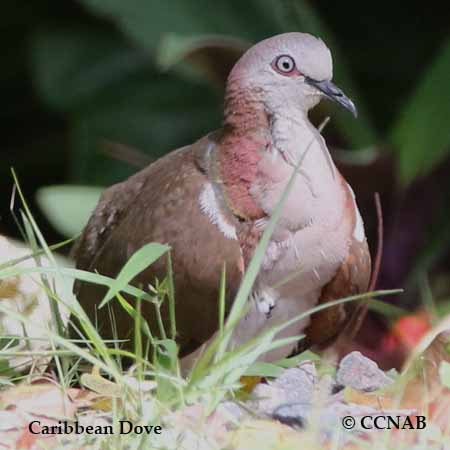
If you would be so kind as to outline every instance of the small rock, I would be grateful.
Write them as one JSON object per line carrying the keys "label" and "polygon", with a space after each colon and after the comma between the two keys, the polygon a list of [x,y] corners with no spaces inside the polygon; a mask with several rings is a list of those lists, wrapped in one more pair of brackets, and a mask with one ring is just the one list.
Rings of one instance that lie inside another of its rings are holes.
{"label": "small rock", "polygon": [[354,351],[344,357],[341,361],[336,375],[336,379],[339,384],[350,387],[357,390],[368,392],[374,391],[392,383],[394,381],[382,371],[375,362],[361,354],[360,352]]}
{"label": "small rock", "polygon": [[270,416],[279,408],[286,404],[307,404],[311,402],[317,377],[314,364],[310,362],[306,362],[297,367],[284,370],[280,376],[274,381],[269,384],[259,383],[252,392],[257,400],[254,405],[258,412]]}
{"label": "small rock", "polygon": [[295,368],[286,369],[275,381],[271,383],[271,386],[284,390],[288,393],[288,398],[291,403],[296,402],[310,402],[313,394],[315,384],[317,380],[317,376],[314,364],[310,362],[306,362]]}
{"label": "small rock", "polygon": [[232,401],[224,401],[218,405],[216,412],[220,413],[227,417],[231,417],[231,420],[239,422],[248,417],[248,413],[241,407],[236,403]]}
{"label": "small rock", "polygon": [[267,384],[259,383],[254,389],[252,393],[255,397],[255,401],[249,402],[249,408],[256,409],[258,413],[269,416],[281,405],[290,401],[289,398],[288,392],[280,388]]}

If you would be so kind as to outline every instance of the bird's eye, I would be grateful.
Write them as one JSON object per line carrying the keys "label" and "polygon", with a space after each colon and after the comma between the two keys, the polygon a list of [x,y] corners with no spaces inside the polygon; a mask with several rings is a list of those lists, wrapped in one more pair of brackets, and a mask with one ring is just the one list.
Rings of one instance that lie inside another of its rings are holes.
{"label": "bird's eye", "polygon": [[282,55],[277,58],[274,65],[277,70],[281,73],[287,74],[293,72],[296,67],[295,62],[291,56],[287,55]]}

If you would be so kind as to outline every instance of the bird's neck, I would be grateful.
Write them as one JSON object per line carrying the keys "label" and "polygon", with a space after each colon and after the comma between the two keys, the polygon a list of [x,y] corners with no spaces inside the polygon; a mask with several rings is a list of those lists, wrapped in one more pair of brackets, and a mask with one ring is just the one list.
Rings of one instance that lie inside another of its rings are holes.
{"label": "bird's neck", "polygon": [[296,166],[303,157],[305,153],[309,151],[309,146],[315,141],[320,138],[318,131],[310,122],[307,115],[307,112],[288,105],[281,105],[272,111],[271,119],[270,131],[272,139],[272,151],[277,152],[288,165]]}
{"label": "bird's neck", "polygon": [[239,79],[237,80],[230,78],[228,82],[225,95],[224,110],[224,124],[226,128],[233,130],[233,134],[244,134],[251,130],[258,128],[267,128],[269,125],[269,119],[265,110],[263,100],[263,91],[254,88],[250,89],[242,85]]}
{"label": "bird's neck", "polygon": [[228,85],[225,101],[225,111],[224,130],[218,159],[220,175],[228,205],[235,214],[245,219],[255,220],[270,214],[273,205],[264,203],[268,193],[274,192],[269,201],[274,204],[279,200],[278,190],[289,178],[295,166],[306,152],[306,156],[302,162],[302,170],[294,188],[296,196],[315,210],[311,211],[300,211],[306,223],[316,214],[315,205],[329,205],[337,200],[336,191],[337,180],[334,166],[325,144],[318,132],[309,121],[306,112],[300,111],[297,107],[284,104],[269,111],[263,101],[263,93],[239,88],[239,83]]}
{"label": "bird's neck", "polygon": [[258,164],[262,157],[265,150],[270,144],[269,118],[260,99],[260,93],[241,88],[238,83],[228,83],[225,101],[224,132],[221,139],[218,159],[220,176],[229,208],[237,215],[246,220],[255,220],[264,216],[264,212],[251,195],[250,190],[258,175]]}

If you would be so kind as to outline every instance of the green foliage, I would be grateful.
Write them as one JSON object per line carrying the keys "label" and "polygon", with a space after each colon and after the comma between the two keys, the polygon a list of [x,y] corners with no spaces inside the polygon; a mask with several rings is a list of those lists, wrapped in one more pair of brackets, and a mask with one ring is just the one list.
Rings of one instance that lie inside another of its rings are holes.
{"label": "green foliage", "polygon": [[[273,22],[278,15],[279,9],[276,2],[265,0],[261,1],[253,0],[243,2],[239,0],[233,0],[215,3],[212,9],[210,0],[198,0],[194,2],[182,0],[173,0],[170,4],[156,0],[133,0],[126,2],[119,0],[79,0],[87,7],[95,13],[112,19],[124,33],[138,44],[150,49],[154,49],[162,35],[169,30],[186,35],[219,33],[232,35],[253,40],[262,38],[265,34],[280,31]],[[253,20],[246,20],[249,16]]]}
{"label": "green foliage", "polygon": [[178,72],[182,75],[186,75],[191,79],[202,77],[222,88],[224,88],[226,81],[228,75],[235,63],[250,45],[250,42],[223,35],[204,35],[186,36],[174,33],[166,33],[163,37],[157,49],[155,60],[158,66],[163,70],[176,69],[183,68]]}
{"label": "green foliage", "polygon": [[78,235],[86,224],[89,217],[93,211],[99,199],[103,189],[89,186],[51,186],[40,189],[37,193],[37,200],[40,207],[49,219],[54,227],[63,235],[71,237]]}
{"label": "green foliage", "polygon": [[70,169],[73,181],[107,185],[133,172],[133,168],[102,154],[105,140],[122,143],[140,149],[145,153],[155,157],[195,139],[208,130],[216,127],[219,122],[219,101],[209,87],[198,82],[191,82],[191,88],[186,90],[186,82],[174,75],[163,75],[156,67],[152,58],[146,50],[133,47],[119,34],[110,30],[78,28],[67,30],[38,31],[33,40],[32,57],[36,89],[43,99],[52,107],[69,114],[70,120],[69,142],[72,150]]}
{"label": "green foliage", "polygon": [[142,51],[130,48],[119,35],[108,32],[81,27],[67,30],[59,30],[55,29],[38,32],[34,37],[32,49],[32,60],[35,73],[36,87],[39,93],[51,106],[64,111],[77,111],[84,105],[101,100],[101,94],[111,88],[115,88],[137,72],[150,66],[148,56]]}
{"label": "green foliage", "polygon": [[443,44],[434,61],[424,73],[423,79],[418,85],[414,93],[407,102],[399,118],[392,131],[391,139],[399,159],[401,179],[405,183],[409,183],[417,177],[428,173],[450,152],[450,129],[448,125],[450,113],[450,85],[449,81],[450,67],[450,39]]}

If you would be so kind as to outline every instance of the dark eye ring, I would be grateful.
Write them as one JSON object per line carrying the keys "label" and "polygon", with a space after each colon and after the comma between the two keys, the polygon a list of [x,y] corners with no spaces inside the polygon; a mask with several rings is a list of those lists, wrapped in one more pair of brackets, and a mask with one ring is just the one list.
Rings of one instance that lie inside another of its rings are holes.
{"label": "dark eye ring", "polygon": [[293,72],[296,67],[294,59],[291,56],[287,55],[281,55],[276,59],[275,63],[275,67],[279,72],[288,74],[289,73]]}

